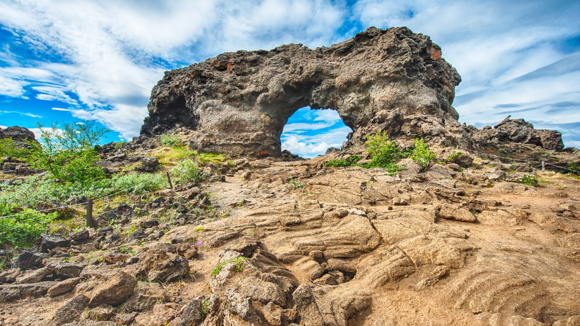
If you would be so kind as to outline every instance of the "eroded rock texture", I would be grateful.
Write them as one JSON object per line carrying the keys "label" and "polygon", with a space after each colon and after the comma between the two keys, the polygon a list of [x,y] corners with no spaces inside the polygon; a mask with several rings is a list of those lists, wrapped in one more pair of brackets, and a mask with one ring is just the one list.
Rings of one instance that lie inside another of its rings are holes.
{"label": "eroded rock texture", "polygon": [[265,151],[272,155],[280,155],[280,135],[289,117],[298,109],[307,106],[314,108],[329,108],[337,110],[346,125],[354,130],[349,139],[353,145],[365,140],[364,134],[380,129],[388,130],[389,134],[405,135],[410,138],[421,137],[454,143],[462,140],[466,132],[457,121],[459,115],[451,105],[454,98],[454,89],[461,79],[456,70],[441,57],[441,48],[424,35],[412,33],[408,28],[393,28],[385,30],[370,28],[351,39],[330,47],[322,47],[312,50],[299,44],[282,45],[270,51],[241,51],[226,53],[188,67],[167,72],[164,77],[153,89],[147,117],[141,130],[142,134],[158,134],[179,125],[195,131],[191,139],[192,148],[240,155]]}

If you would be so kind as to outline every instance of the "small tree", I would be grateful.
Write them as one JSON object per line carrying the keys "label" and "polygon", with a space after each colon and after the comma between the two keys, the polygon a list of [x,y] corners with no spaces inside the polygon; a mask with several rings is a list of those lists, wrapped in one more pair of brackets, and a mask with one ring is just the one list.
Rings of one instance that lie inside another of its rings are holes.
{"label": "small tree", "polygon": [[96,180],[101,179],[105,177],[104,173],[100,167],[94,164],[100,159],[94,148],[102,136],[109,132],[108,128],[96,127],[94,121],[84,120],[86,121],[69,124],[65,123],[62,129],[58,129],[56,123],[52,124],[51,128],[46,128],[40,123],[36,123],[41,133],[40,140],[42,144],[29,142],[31,149],[31,153],[28,158],[28,163],[36,168],[50,171],[53,177],[64,182],[79,182],[83,184]]}
{"label": "small tree", "polygon": [[428,146],[424,143],[423,138],[414,140],[415,148],[412,152],[410,158],[415,161],[422,165],[423,168],[426,168],[429,164],[436,156],[436,154],[430,150]]}

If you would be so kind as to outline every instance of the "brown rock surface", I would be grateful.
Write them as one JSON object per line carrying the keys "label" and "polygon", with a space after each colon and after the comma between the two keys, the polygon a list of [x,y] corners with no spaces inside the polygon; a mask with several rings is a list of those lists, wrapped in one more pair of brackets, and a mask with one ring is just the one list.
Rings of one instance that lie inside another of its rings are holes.
{"label": "brown rock surface", "polygon": [[92,291],[92,295],[90,301],[90,305],[92,308],[101,304],[116,305],[123,303],[133,294],[137,285],[136,279],[124,272],[120,271],[111,278],[98,286]]}

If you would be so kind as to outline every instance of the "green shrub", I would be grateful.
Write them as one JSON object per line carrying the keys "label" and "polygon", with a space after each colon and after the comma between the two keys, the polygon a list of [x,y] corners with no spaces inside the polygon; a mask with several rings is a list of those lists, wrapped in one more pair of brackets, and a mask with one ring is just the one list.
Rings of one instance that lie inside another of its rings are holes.
{"label": "green shrub", "polygon": [[538,180],[536,176],[534,175],[528,174],[524,174],[524,176],[517,181],[522,184],[531,186],[535,186],[538,184]]}
{"label": "green shrub", "polygon": [[18,147],[14,141],[10,138],[5,138],[7,139],[0,139],[0,158],[5,157],[11,157],[20,158],[25,157],[28,152],[27,148]]}
{"label": "green shrub", "polygon": [[324,163],[324,166],[329,167],[347,167],[356,166],[357,162],[361,160],[361,157],[358,155],[353,155],[347,159],[334,159]]}
{"label": "green shrub", "polygon": [[190,182],[196,180],[203,180],[206,176],[205,174],[201,173],[198,166],[196,162],[190,159],[184,159],[179,162],[174,168],[172,168],[170,172],[172,176],[174,176],[175,180],[184,183]]}
{"label": "green shrub", "polygon": [[12,246],[27,247],[33,244],[40,234],[44,233],[49,224],[57,218],[58,213],[44,214],[32,209],[25,208],[22,212],[18,213],[14,206],[10,206],[4,203],[0,203],[0,247],[7,247]]}
{"label": "green shrub", "polygon": [[99,141],[101,137],[109,131],[107,128],[95,127],[95,122],[87,120],[81,123],[63,124],[62,129],[58,129],[56,123],[52,125],[52,128],[44,128],[42,124],[38,123],[37,124],[41,134],[39,138],[42,144],[30,142],[31,150],[27,158],[27,162],[35,168],[49,171],[51,176],[63,182],[80,183],[84,184],[105,178],[105,174],[100,167],[94,164],[100,159],[94,148]]}
{"label": "green shrub", "polygon": [[460,151],[454,151],[453,153],[449,154],[448,158],[447,156],[447,161],[452,162],[454,162],[458,157],[462,155],[462,152]]}
{"label": "green shrub", "polygon": [[571,173],[578,174],[580,174],[580,163],[578,162],[571,162],[573,163],[568,163],[568,167]]}
{"label": "green shrub", "polygon": [[50,178],[37,176],[31,176],[13,185],[5,185],[0,193],[0,204],[4,204],[10,206],[20,206],[35,207],[37,203],[46,202],[52,200],[60,202],[64,201],[73,196],[85,196],[88,198],[97,198],[121,191],[139,194],[155,191],[168,187],[167,181],[162,174],[141,174],[133,173],[126,175],[114,175],[111,179],[95,180],[86,184],[78,183],[62,183],[56,182]]}
{"label": "green shrub", "polygon": [[433,161],[436,156],[436,154],[430,150],[428,146],[424,142],[422,138],[414,140],[415,148],[412,152],[410,158],[415,161],[421,164],[423,168],[427,167],[431,161]]}
{"label": "green shrub", "polygon": [[172,147],[176,146],[181,145],[181,142],[177,134],[173,133],[175,134],[167,135],[163,134],[161,137],[161,142],[163,145]]}
{"label": "green shrub", "polygon": [[115,142],[115,149],[119,149],[123,147],[126,143],[127,142],[121,141],[119,142]]}
{"label": "green shrub", "polygon": [[366,150],[370,155],[371,162],[368,163],[366,167],[375,167],[392,168],[392,165],[402,158],[407,157],[406,153],[401,152],[396,141],[390,141],[385,131],[378,131],[374,136],[371,135],[367,135]]}
{"label": "green shrub", "polygon": [[290,176],[289,179],[291,186],[292,189],[295,189],[304,187],[304,184],[302,183],[297,179],[295,179]]}

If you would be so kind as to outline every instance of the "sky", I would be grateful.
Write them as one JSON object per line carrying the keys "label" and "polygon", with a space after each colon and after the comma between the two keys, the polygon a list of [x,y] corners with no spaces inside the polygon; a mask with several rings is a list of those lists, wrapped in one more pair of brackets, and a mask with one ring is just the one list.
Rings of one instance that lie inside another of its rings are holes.
{"label": "sky", "polygon": [[[580,1],[545,1],[465,0],[461,1],[339,0],[263,0],[259,1],[183,0],[150,1],[146,0],[24,0],[20,1],[0,0],[0,126],[16,125],[34,129],[38,121],[45,125],[91,119],[112,130],[105,141],[128,140],[138,135],[152,88],[167,70],[183,67],[227,51],[269,49],[288,43],[302,43],[311,48],[341,42],[372,26],[382,28],[406,26],[415,32],[428,35],[442,47],[443,57],[457,69],[463,81],[456,89],[455,107],[460,115],[460,121],[479,127],[496,124],[508,115],[530,121],[537,127],[561,130],[566,145],[580,147]],[[282,136],[283,148],[307,157],[323,154],[328,146],[341,146],[349,130],[334,111],[302,109],[291,117]]]}

